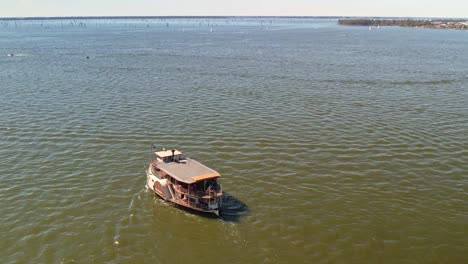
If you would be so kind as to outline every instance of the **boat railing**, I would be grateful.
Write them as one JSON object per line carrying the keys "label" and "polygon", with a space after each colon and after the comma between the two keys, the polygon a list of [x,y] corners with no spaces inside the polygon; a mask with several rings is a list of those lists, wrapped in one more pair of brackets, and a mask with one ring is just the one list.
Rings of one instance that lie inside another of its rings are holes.
{"label": "boat railing", "polygon": [[175,190],[184,194],[187,194],[188,193],[188,189],[181,186],[182,185],[175,184],[173,185]]}
{"label": "boat railing", "polygon": [[[210,203],[193,202],[192,202],[189,200],[186,201],[186,202],[188,206],[198,208],[205,210],[209,210],[210,208],[210,204],[214,204],[212,202]],[[213,202],[216,203],[218,203],[218,201]]]}
{"label": "boat railing", "polygon": [[219,184],[217,184],[214,188],[205,190],[190,190],[181,186],[182,185],[173,185],[175,190],[181,193],[189,196],[198,198],[206,196],[212,197],[216,197],[216,195],[222,192],[222,186]]}
{"label": "boat railing", "polygon": [[209,209],[208,204],[205,204],[193,202],[188,201],[187,204],[191,207],[199,208],[200,209],[207,210]]}
{"label": "boat railing", "polygon": [[180,185],[174,185],[175,190],[183,194],[194,197],[200,197],[205,195],[207,194],[203,191],[196,191],[190,190],[187,188],[185,188]]}

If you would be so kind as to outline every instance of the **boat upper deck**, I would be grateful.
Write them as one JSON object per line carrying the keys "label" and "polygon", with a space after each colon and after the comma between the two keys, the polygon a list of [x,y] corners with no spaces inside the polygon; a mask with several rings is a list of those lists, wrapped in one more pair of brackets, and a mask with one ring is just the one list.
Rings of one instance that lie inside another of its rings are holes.
{"label": "boat upper deck", "polygon": [[220,177],[220,174],[214,170],[190,158],[188,158],[178,161],[164,161],[158,160],[156,163],[161,170],[166,173],[173,177],[179,181],[190,184],[199,181],[207,179],[216,178]]}

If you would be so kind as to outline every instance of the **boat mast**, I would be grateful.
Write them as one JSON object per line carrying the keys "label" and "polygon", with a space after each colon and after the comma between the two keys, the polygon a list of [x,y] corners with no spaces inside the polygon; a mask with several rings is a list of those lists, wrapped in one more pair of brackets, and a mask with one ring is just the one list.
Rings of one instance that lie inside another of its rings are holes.
{"label": "boat mast", "polygon": [[153,154],[156,149],[156,148],[155,144],[151,144],[150,155],[150,163],[153,159]]}

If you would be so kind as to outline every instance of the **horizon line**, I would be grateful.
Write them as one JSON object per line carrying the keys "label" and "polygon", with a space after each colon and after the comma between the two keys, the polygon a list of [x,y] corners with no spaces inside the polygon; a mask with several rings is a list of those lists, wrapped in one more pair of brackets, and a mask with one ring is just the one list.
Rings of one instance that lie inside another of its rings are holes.
{"label": "horizon line", "polygon": [[215,19],[224,18],[327,18],[331,19],[336,18],[365,18],[369,19],[378,18],[384,18],[391,19],[389,18],[406,19],[447,19],[451,20],[460,19],[468,19],[468,18],[458,17],[434,17],[412,16],[303,16],[299,15],[295,16],[261,15],[233,15],[235,16],[215,15],[200,16],[198,15],[193,16],[179,15],[169,15],[165,16],[30,16],[22,17],[18,16],[12,17],[0,17],[0,20],[50,20],[73,19],[125,19],[129,18],[134,19],[159,19],[163,18],[166,19],[189,18],[211,18]]}

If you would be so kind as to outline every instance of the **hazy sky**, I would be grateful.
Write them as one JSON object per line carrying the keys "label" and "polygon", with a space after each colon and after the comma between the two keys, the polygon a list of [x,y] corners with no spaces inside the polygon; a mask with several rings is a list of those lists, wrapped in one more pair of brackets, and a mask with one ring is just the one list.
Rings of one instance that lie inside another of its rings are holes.
{"label": "hazy sky", "polygon": [[283,16],[385,16],[416,17],[468,17],[468,0],[329,0],[286,0],[282,1],[276,0],[151,0],[0,0],[0,17],[51,16],[140,16],[189,15],[197,16],[204,15],[223,15],[232,16],[236,15]]}

